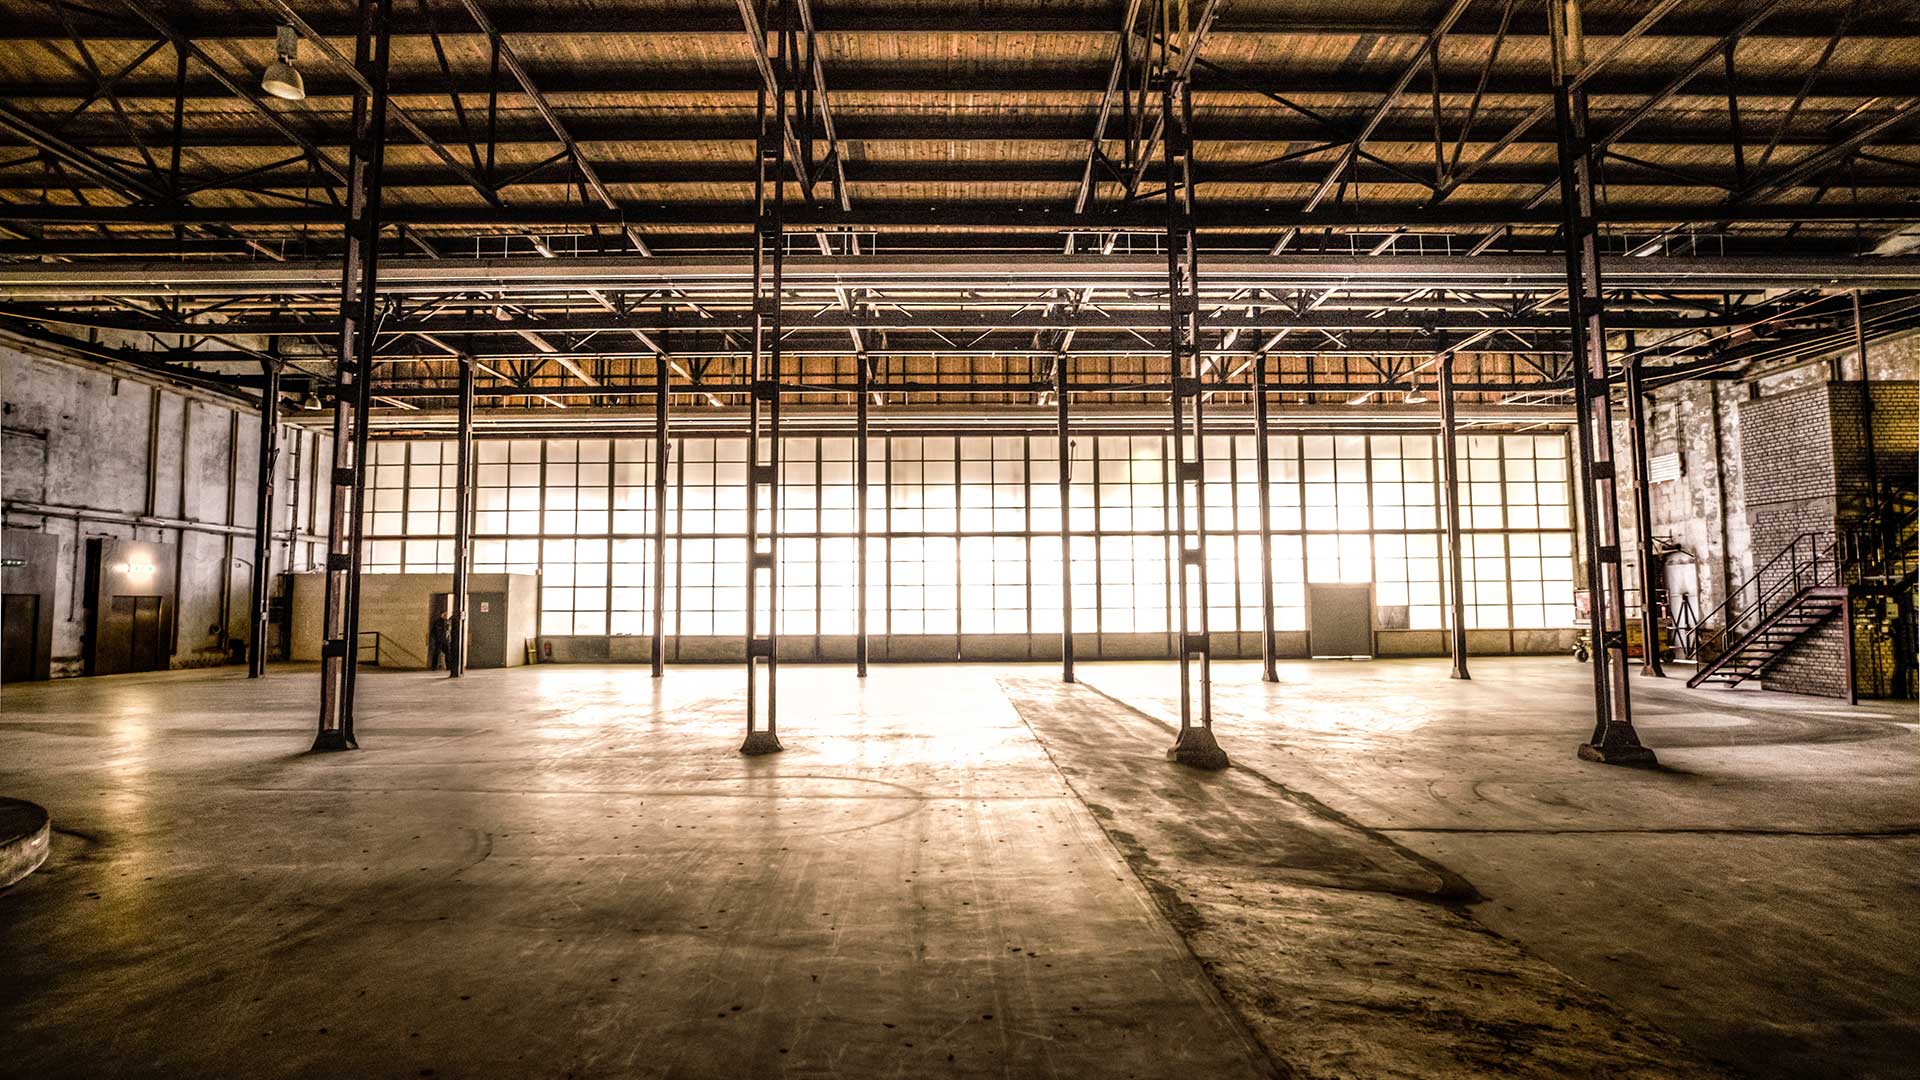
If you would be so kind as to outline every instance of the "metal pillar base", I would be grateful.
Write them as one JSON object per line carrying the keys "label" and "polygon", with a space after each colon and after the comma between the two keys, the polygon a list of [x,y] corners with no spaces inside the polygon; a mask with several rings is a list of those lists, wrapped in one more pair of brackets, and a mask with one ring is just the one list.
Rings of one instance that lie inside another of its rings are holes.
{"label": "metal pillar base", "polygon": [[337,729],[320,731],[315,742],[309,751],[313,753],[341,751],[358,749],[357,742],[346,735],[344,731]]}
{"label": "metal pillar base", "polygon": [[763,730],[750,731],[738,752],[744,755],[755,756],[780,752],[784,749],[773,732]]}
{"label": "metal pillar base", "polygon": [[1167,750],[1168,759],[1177,763],[1195,768],[1213,771],[1225,769],[1231,764],[1228,757],[1218,744],[1209,728],[1196,726],[1185,729],[1180,735],[1174,745]]}
{"label": "metal pillar base", "polygon": [[1577,755],[1581,760],[1626,767],[1650,767],[1658,764],[1654,750],[1637,743],[1611,745],[1587,743],[1578,746]]}

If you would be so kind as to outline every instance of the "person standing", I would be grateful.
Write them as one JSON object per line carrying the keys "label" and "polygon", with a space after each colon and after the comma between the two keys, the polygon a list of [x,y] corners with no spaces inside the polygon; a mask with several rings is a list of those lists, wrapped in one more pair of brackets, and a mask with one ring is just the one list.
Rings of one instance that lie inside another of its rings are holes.
{"label": "person standing", "polygon": [[436,612],[431,624],[429,637],[430,669],[439,670],[446,666],[450,655],[451,639],[451,621],[446,611],[442,610]]}

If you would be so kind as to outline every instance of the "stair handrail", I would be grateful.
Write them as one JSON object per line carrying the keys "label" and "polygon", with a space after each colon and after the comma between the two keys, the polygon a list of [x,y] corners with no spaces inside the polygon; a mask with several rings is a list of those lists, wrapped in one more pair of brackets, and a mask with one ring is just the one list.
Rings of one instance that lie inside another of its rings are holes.
{"label": "stair handrail", "polygon": [[[1722,644],[1738,635],[1755,614],[1769,612],[1775,599],[1793,596],[1808,587],[1839,583],[1848,561],[1842,535],[1836,531],[1822,530],[1800,533],[1790,543],[1731,591],[1728,597],[1713,610],[1700,617],[1696,653],[1703,661],[1720,653]],[[1784,560],[1787,572],[1767,579]],[[1751,590],[1752,600],[1744,599]]]}
{"label": "stair handrail", "polygon": [[1854,525],[1848,531],[1851,558],[1860,569],[1860,577],[1900,577],[1920,563],[1920,546],[1915,543],[1920,534],[1920,506],[1910,505],[1889,520],[1871,520]]}

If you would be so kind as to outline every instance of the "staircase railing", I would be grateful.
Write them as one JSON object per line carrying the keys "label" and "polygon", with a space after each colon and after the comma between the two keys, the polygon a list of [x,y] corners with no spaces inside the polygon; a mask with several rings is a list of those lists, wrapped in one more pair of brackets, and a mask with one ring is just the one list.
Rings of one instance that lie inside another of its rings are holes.
{"label": "staircase railing", "polygon": [[1709,663],[1795,595],[1808,587],[1853,585],[1864,580],[1903,581],[1920,570],[1920,515],[1909,499],[1890,508],[1895,511],[1879,520],[1855,524],[1840,530],[1803,532],[1739,585],[1720,605],[1697,618],[1696,628],[1684,642],[1676,640],[1683,657]]}
{"label": "staircase railing", "polygon": [[1808,587],[1841,584],[1848,561],[1843,535],[1830,531],[1803,532],[1734,589],[1720,605],[1699,618],[1693,657],[1703,663],[1711,661],[1776,609],[1778,605]]}
{"label": "staircase railing", "polygon": [[1900,582],[1914,575],[1920,567],[1920,514],[1908,496],[1892,507],[1885,523],[1871,522],[1850,529],[1851,557],[1860,569],[1859,580],[1874,580],[1886,583]]}

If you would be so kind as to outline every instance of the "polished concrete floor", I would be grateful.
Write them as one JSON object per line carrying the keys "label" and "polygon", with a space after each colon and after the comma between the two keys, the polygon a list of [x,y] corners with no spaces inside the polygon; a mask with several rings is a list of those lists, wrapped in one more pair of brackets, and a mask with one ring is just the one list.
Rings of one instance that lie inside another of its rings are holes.
{"label": "polished concrete floor", "polygon": [[1282,665],[1280,684],[1261,684],[1255,665],[1220,665],[1216,693],[1220,736],[1237,767],[1202,775],[1161,760],[1172,686],[1168,665],[1083,665],[1084,686],[1063,687],[1046,666],[878,667],[863,685],[846,668],[783,669],[783,755],[741,759],[737,669],[675,668],[658,684],[637,667],[511,669],[451,681],[429,674],[371,674],[363,681],[360,753],[306,756],[317,677],[291,668],[253,684],[228,672],[128,676],[8,688],[0,698],[0,793],[42,802],[55,817],[53,858],[0,900],[0,1076],[853,1076],[1911,1076],[1920,1034],[1920,729],[1911,705],[1858,707],[1761,693],[1705,693],[1639,682],[1642,726],[1665,767],[1631,772],[1576,762],[1588,670],[1561,659],[1481,661],[1466,684],[1432,661]]}

